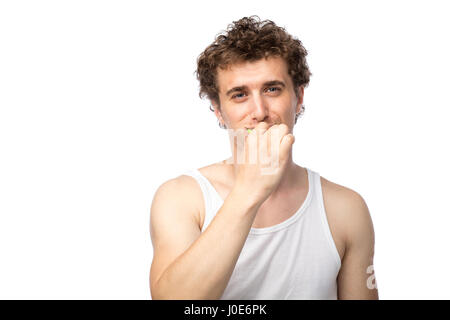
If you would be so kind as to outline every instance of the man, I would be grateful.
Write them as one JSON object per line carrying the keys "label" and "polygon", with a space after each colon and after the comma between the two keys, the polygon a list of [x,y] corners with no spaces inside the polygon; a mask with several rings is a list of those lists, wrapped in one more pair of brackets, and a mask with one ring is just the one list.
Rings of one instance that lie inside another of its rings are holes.
{"label": "man", "polygon": [[[300,140],[291,134],[298,117],[303,111],[304,88],[308,85],[310,73],[306,61],[306,52],[301,43],[271,21],[260,21],[253,16],[243,18],[236,22],[199,56],[197,74],[200,84],[200,95],[209,98],[222,128],[227,128],[232,140],[232,158],[181,175],[162,184],[157,191],[152,202],[150,228],[154,252],[150,275],[150,288],[153,299],[378,299],[373,267],[374,247],[374,232],[368,208],[363,198],[355,191],[327,180],[311,170],[297,165],[292,161],[292,144]],[[238,160],[239,152],[244,152],[244,159]],[[268,150],[265,158],[262,150]]]}

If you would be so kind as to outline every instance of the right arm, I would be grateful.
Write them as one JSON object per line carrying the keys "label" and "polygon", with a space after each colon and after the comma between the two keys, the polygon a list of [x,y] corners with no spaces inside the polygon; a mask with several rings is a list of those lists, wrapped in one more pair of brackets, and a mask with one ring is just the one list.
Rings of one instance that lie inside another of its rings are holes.
{"label": "right arm", "polygon": [[164,183],[157,191],[152,202],[150,228],[154,252],[154,256],[150,273],[150,286],[153,299],[219,299],[225,290],[259,208],[279,183],[287,162],[289,153],[294,142],[294,136],[288,133],[288,128],[285,124],[275,125],[268,129],[268,123],[262,122],[246,137],[245,147],[254,150],[273,141],[280,144],[279,154],[273,153],[271,157],[279,157],[280,164],[273,174],[262,175],[260,159],[257,163],[249,163],[248,158],[244,164],[236,164],[237,170],[234,186],[220,209],[204,232],[200,230],[198,220],[194,218],[199,211],[193,203],[188,181],[182,176]]}
{"label": "right arm", "polygon": [[159,188],[154,197],[151,210],[151,232],[154,254],[150,276],[150,286],[153,299],[220,299],[227,285],[251,227],[258,208],[261,204],[248,200],[243,192],[234,188],[230,193],[217,213],[205,231],[201,233],[192,202],[188,195],[193,192],[184,192],[189,186],[185,180],[184,184],[182,177],[168,181]]}

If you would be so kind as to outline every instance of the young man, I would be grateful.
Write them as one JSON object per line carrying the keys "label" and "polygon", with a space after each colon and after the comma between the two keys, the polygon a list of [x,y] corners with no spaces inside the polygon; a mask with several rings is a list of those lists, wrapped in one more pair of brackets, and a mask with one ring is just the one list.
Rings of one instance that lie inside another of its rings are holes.
{"label": "young man", "polygon": [[[304,87],[308,85],[310,73],[306,61],[306,52],[301,43],[271,21],[260,21],[253,16],[237,21],[199,56],[197,74],[200,84],[200,96],[208,96],[221,127],[227,128],[232,138],[232,158],[181,175],[162,184],[154,196],[151,209],[150,229],[154,252],[150,275],[150,288],[153,299],[378,299],[373,267],[374,247],[374,231],[368,208],[363,198],[355,191],[327,180],[314,171],[295,164],[292,159],[292,144],[302,139],[293,137],[293,128],[303,110]],[[261,150],[267,150],[267,159],[276,161],[268,169]],[[246,133],[240,146],[233,137],[242,138],[242,132]],[[244,161],[238,161],[238,154],[244,150]],[[256,150],[257,158],[252,158],[250,150]]]}

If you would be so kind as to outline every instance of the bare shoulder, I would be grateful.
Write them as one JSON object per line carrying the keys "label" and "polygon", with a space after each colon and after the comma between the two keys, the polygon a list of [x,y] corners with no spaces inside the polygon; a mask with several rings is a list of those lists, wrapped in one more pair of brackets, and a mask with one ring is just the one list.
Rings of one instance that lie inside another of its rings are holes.
{"label": "bare shoulder", "polygon": [[352,189],[347,187],[328,180],[321,176],[320,178],[324,195],[336,205],[343,205],[351,203],[357,203],[361,204],[364,200],[360,194],[356,191]]}
{"label": "bare shoulder", "polygon": [[168,180],[161,184],[155,193],[152,207],[171,203],[183,208],[182,212],[187,215],[192,215],[192,217],[196,222],[200,222],[200,213],[203,209],[203,203],[198,199],[202,199],[201,191],[195,179],[188,175],[180,175],[176,177]]}
{"label": "bare shoulder", "polygon": [[324,204],[326,213],[335,242],[342,259],[347,248],[358,238],[373,234],[373,228],[368,207],[363,197],[356,191],[352,189],[334,182],[330,181],[321,176],[321,181]]}

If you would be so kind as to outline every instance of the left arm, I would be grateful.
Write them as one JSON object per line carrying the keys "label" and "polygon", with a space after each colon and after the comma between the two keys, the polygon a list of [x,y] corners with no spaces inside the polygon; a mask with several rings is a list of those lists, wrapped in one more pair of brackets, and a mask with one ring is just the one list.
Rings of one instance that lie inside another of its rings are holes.
{"label": "left arm", "polygon": [[338,277],[338,299],[342,299],[361,300],[365,299],[378,300],[378,292],[376,284],[373,265],[375,236],[374,238],[374,230],[368,207],[363,199],[357,192],[351,191],[346,201],[345,211],[346,223],[345,231],[346,239],[345,252]]}

